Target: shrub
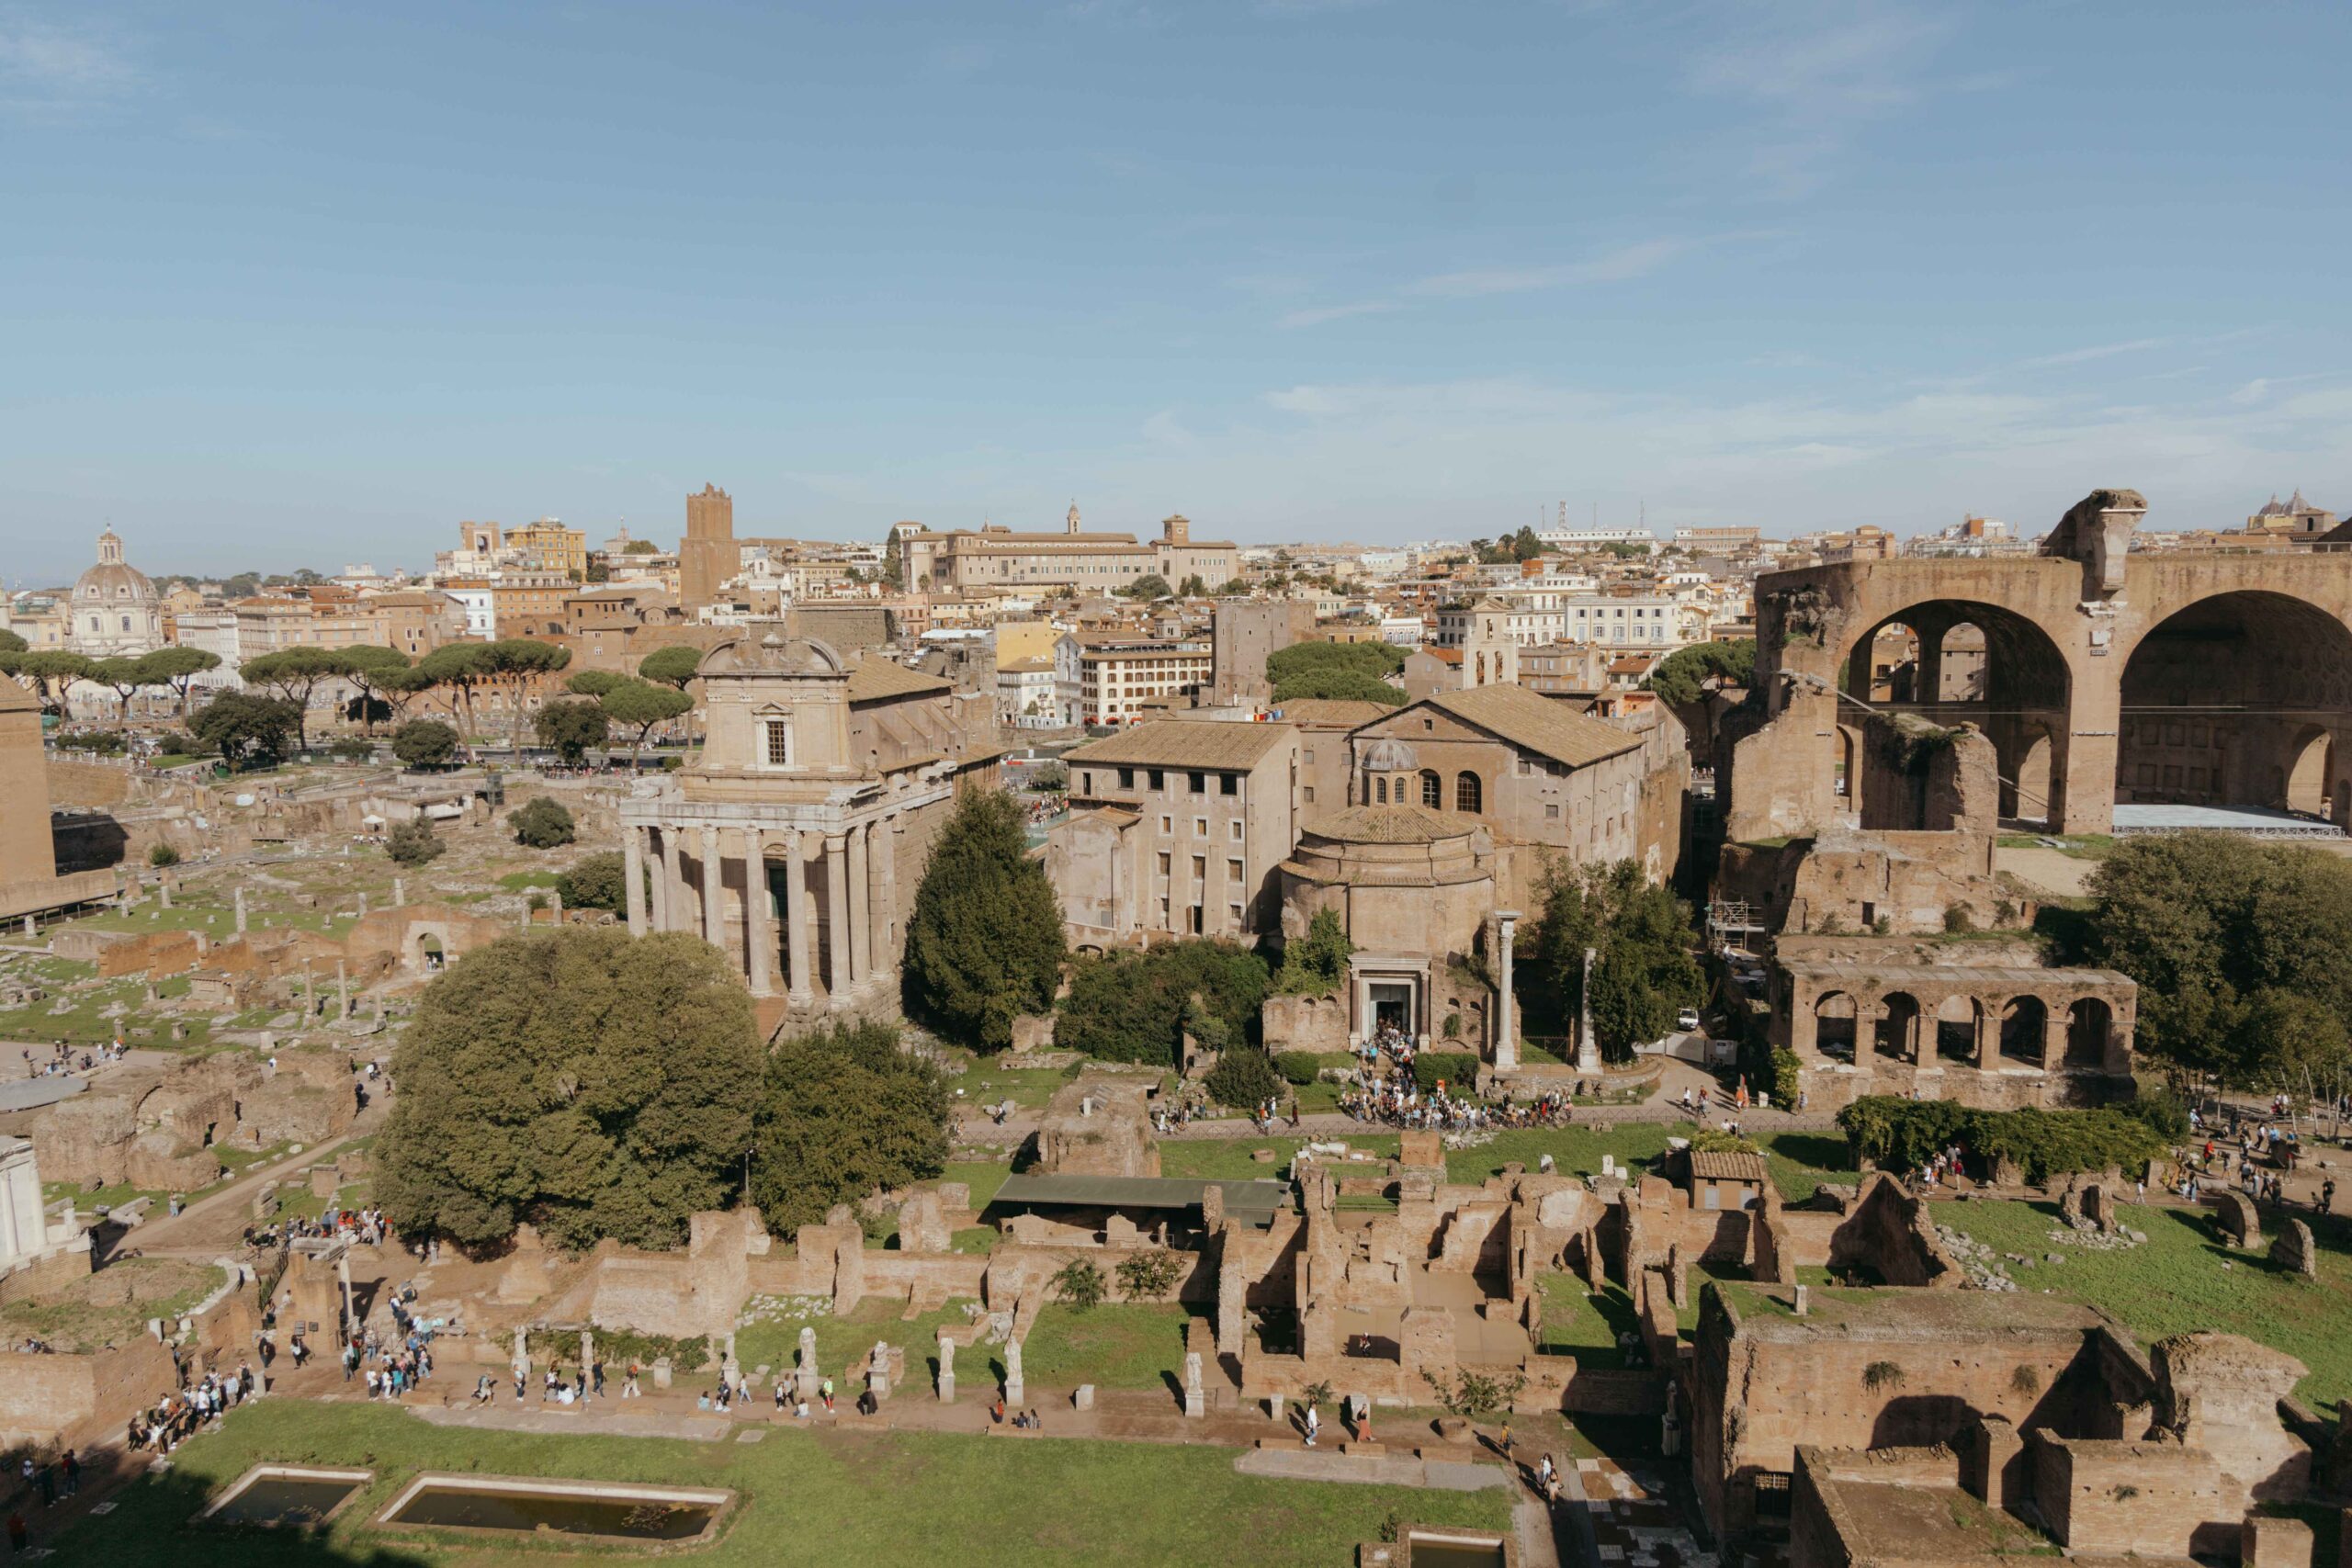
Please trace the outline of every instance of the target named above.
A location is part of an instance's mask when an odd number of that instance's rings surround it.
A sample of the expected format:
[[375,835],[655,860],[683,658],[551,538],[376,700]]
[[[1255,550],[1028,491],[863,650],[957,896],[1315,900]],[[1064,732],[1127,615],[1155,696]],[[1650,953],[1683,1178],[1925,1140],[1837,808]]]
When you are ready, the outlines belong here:
[[1854,1101],[1838,1114],[1855,1156],[1894,1169],[1912,1169],[1955,1143],[1981,1160],[2009,1159],[2021,1168],[2028,1181],[2041,1183],[2052,1177],[2117,1167],[2127,1169],[2165,1154],[2168,1141],[2145,1121],[2120,1110],[2049,1111],[2033,1108],[2005,1111],[1973,1110],[1947,1100],[1910,1100],[1893,1096],[1871,1096]]
[[1049,1282],[1057,1298],[1080,1313],[1090,1310],[1102,1301],[1106,1292],[1106,1281],[1101,1269],[1087,1259],[1073,1258],[1052,1277]]
[[1270,983],[1266,963],[1256,953],[1229,943],[1197,938],[1142,952],[1080,961],[1061,1006],[1056,1034],[1057,1045],[1102,1059],[1172,1066],[1188,1018],[1197,1040],[1215,1034],[1231,1045],[1248,1045],[1259,1034],[1259,1015]]
[[1759,1152],[1758,1145],[1742,1136],[1715,1128],[1701,1127],[1690,1138],[1690,1148],[1692,1153],[1735,1153],[1754,1154]]
[[1247,1110],[1282,1093],[1282,1083],[1269,1058],[1262,1052],[1244,1047],[1227,1051],[1204,1080],[1207,1091],[1219,1104]]
[[59,750],[82,751],[105,755],[119,754],[125,749],[125,739],[121,732],[109,730],[63,732],[56,737],[55,743]]
[[1769,1089],[1776,1107],[1794,1109],[1801,1086],[1801,1061],[1792,1052],[1758,1040],[1744,1041],[1738,1054],[1739,1070],[1746,1076],[1752,1089]]
[[1974,931],[1976,928],[1972,909],[1968,904],[1962,902],[1948,906],[1942,918],[1945,932],[1956,934],[1963,934]]
[[387,836],[387,851],[392,862],[406,866],[422,865],[441,855],[447,847],[435,832],[429,820],[418,818],[393,826]]
[[1476,1057],[1474,1054],[1459,1053],[1441,1054],[1424,1051],[1415,1056],[1412,1071],[1416,1085],[1424,1096],[1434,1093],[1441,1081],[1459,1087],[1475,1075]]
[[1317,1053],[1303,1051],[1290,1051],[1277,1054],[1273,1059],[1274,1066],[1283,1080],[1294,1086],[1306,1086],[1317,1081],[1321,1068],[1321,1058]]
[[361,761],[370,759],[374,753],[374,743],[370,740],[355,737],[342,737],[333,741],[328,748],[330,755],[340,761]]
[[541,795],[533,798],[511,814],[509,822],[517,841],[528,847],[548,849],[572,843],[576,836],[575,823],[571,813],[550,796]]
[[1123,1293],[1130,1300],[1148,1300],[1159,1298],[1174,1288],[1182,1272],[1182,1259],[1171,1251],[1162,1248],[1154,1248],[1132,1255],[1116,1265],[1114,1271]]
[[155,738],[161,754],[187,757],[203,754],[211,750],[206,743],[184,729],[164,731]]
[[459,736],[455,728],[438,721],[420,719],[403,724],[392,736],[391,748],[396,758],[406,767],[413,769],[445,766],[454,760],[459,745]]
[[603,909],[620,914],[626,908],[625,859],[619,852],[605,852],[585,856],[559,874],[556,887],[566,907]]
[[2167,1089],[2152,1091],[2143,1090],[2138,1097],[2117,1107],[2120,1111],[2143,1122],[2169,1143],[2186,1140],[2190,1131],[2186,1104]]
[[181,855],[171,844],[159,841],[151,847],[148,855],[148,861],[151,866],[161,868],[175,866],[180,863]]
[[1528,1381],[1523,1373],[1515,1373],[1507,1378],[1494,1377],[1461,1370],[1451,1386],[1426,1371],[1421,1374],[1444,1408],[1451,1414],[1475,1419],[1510,1409]]
[[1905,1373],[1898,1364],[1890,1360],[1875,1360],[1865,1367],[1862,1376],[1863,1386],[1873,1392],[1891,1387],[1900,1387],[1905,1380]]

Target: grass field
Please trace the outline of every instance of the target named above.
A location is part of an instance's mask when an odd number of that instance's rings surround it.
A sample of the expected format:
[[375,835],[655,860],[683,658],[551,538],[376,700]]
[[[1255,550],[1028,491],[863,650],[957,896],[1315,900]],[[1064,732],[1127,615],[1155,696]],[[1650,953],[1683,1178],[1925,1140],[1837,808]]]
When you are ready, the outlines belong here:
[[2050,1239],[2057,1222],[2055,1204],[2016,1201],[1935,1204],[1936,1219],[1997,1250],[2040,1258],[2052,1250],[2066,1254],[2064,1263],[2009,1270],[2023,1289],[2046,1291],[2109,1311],[2146,1343],[2195,1329],[2217,1329],[2244,1336],[2299,1358],[2311,1371],[2297,1389],[2305,1403],[2326,1408],[2352,1395],[2352,1224],[2325,1218],[2313,1227],[2321,1245],[2318,1279],[2307,1280],[2273,1266],[2264,1254],[2237,1251],[2222,1244],[2209,1214],[2200,1210],[2122,1207],[2123,1223],[2148,1234],[2146,1246],[2100,1253]]
[[[943,1562],[1098,1564],[1342,1565],[1390,1515],[1418,1522],[1508,1529],[1506,1495],[1282,1481],[1237,1475],[1232,1450],[1204,1447],[775,1429],[758,1444],[530,1435],[434,1427],[390,1407],[271,1401],[235,1411],[220,1431],[183,1446],[167,1472],[138,1480],[109,1516],[84,1520],[58,1540],[54,1563],[114,1568],[181,1568],[191,1562],[234,1562],[262,1568],[529,1563],[567,1560],[535,1542],[437,1539],[424,1531],[378,1531],[368,1523],[410,1476],[427,1469],[728,1487],[741,1498],[718,1542],[688,1554],[709,1566],[857,1563],[862,1568],[927,1568]],[[187,1525],[209,1493],[263,1460],[372,1467],[378,1479],[320,1536],[262,1529],[228,1536]],[[571,1560],[633,1560],[585,1551]]]

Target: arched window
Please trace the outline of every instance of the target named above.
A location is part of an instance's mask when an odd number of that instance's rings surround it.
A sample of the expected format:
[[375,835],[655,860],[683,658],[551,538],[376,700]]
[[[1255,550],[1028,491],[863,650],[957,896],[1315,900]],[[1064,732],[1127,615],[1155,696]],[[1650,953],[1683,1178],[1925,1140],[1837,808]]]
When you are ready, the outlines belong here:
[[1377,801],[1382,804],[1386,804],[1388,800],[1388,786],[1386,779],[1383,776],[1376,779]]
[[1431,808],[1442,808],[1443,802],[1442,777],[1433,770],[1425,770],[1420,773],[1421,795],[1421,804]]
[[1487,660],[1484,652],[1480,652],[1476,657],[1475,666],[1476,671],[1475,684],[1481,685],[1486,684],[1486,672]]
[[1455,788],[1455,810],[1466,814],[1479,814],[1482,810],[1482,783],[1475,773],[1464,771],[1458,774]]

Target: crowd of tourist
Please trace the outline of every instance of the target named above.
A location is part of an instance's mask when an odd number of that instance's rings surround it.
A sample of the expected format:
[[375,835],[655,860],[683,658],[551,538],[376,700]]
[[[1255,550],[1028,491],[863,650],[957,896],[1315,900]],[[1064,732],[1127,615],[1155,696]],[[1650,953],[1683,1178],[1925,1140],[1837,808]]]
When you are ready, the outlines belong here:
[[120,1061],[128,1050],[120,1040],[96,1047],[74,1047],[62,1039],[54,1042],[48,1055],[37,1059],[31,1047],[23,1047],[21,1054],[26,1077],[66,1076],[75,1072],[90,1073],[100,1066]]
[[164,1396],[153,1406],[130,1417],[126,1437],[128,1450],[166,1455],[216,1417],[257,1394],[262,1385],[250,1362],[243,1362],[236,1372],[226,1376],[209,1371],[190,1386]]

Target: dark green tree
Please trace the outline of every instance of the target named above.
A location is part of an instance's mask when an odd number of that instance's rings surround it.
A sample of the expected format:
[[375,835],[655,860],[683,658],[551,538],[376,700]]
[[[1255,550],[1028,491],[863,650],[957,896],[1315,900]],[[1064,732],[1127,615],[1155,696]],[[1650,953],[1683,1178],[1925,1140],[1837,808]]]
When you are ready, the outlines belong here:
[[147,685],[166,683],[152,675],[141,658],[130,656],[99,659],[93,663],[85,678],[94,683],[110,687],[118,693],[122,704],[121,712],[126,721],[130,717],[131,699],[139,689]]
[[1588,946],[1596,950],[1591,1004],[1595,1032],[1604,1054],[1611,1060],[1629,1059],[1635,1046],[1668,1033],[1678,1011],[1702,999],[1704,981],[1695,955],[1700,942],[1686,908],[1668,889],[1647,881],[1637,863],[1627,861],[1606,866],[1547,865],[1542,887],[1542,909],[1526,943],[1526,961],[1516,967],[1517,988],[1535,1016],[1555,1020],[1565,1031],[1578,1016],[1583,988],[1583,954]]
[[230,692],[221,694],[190,720],[190,730],[199,739],[218,752],[232,772],[274,765],[283,758],[289,739],[299,733],[299,713],[291,702],[244,693]]
[[695,675],[702,656],[699,650],[686,646],[673,646],[655,650],[639,662],[639,674],[647,681],[668,684],[684,691]]
[[902,1050],[897,1028],[869,1021],[856,1026],[842,1025],[780,1043],[768,1060],[753,1139],[751,1190],[767,1224],[781,1234],[818,1221],[836,1203],[855,1202],[882,1188],[900,1188],[943,1173],[949,1150],[950,1096],[944,1075],[929,1058]]
[[307,715],[313,692],[322,682],[349,674],[353,666],[342,651],[305,645],[284,649],[243,661],[238,672],[246,684],[262,686],[293,705],[296,712],[295,734],[298,750],[307,746]]
[[181,716],[184,721],[188,714],[190,686],[195,676],[219,667],[221,661],[217,655],[206,650],[184,646],[170,646],[141,656],[140,661],[146,674],[145,684],[169,685],[175,693]]
[[636,766],[651,728],[658,725],[682,716],[693,709],[693,698],[682,690],[641,680],[626,680],[601,695],[602,710],[614,724],[634,730],[631,747],[632,768]]
[[604,709],[596,701],[570,700],[548,703],[538,711],[534,722],[538,742],[554,750],[565,763],[577,766],[590,749],[604,745],[609,735],[609,724]]
[[380,711],[391,705],[380,695],[384,676],[392,675],[394,686],[404,684],[401,678],[413,667],[410,658],[397,649],[384,645],[358,645],[341,650],[346,665],[345,676],[360,694],[355,705],[364,728],[371,732]]
[[393,1058],[401,1092],[377,1149],[376,1195],[402,1233],[443,1235],[471,1248],[495,1247],[527,1220],[558,1247],[578,1250],[606,1237],[651,1248],[683,1243],[692,1213],[723,1206],[734,1197],[751,1143],[763,1066],[749,993],[722,953],[684,932],[634,939],[616,927],[578,927],[503,940],[467,956],[433,982]]
[[1278,993],[1319,996],[1333,993],[1345,980],[1349,960],[1356,950],[1336,911],[1327,908],[1317,911],[1304,935],[1284,944],[1283,964],[1272,987]]
[[1195,597],[1205,596],[1208,592],[1208,588],[1204,579],[1199,574],[1192,574],[1184,578],[1178,591],[1181,595],[1186,597]]
[[1187,1027],[1204,1043],[1218,1049],[1247,1045],[1258,1036],[1259,1015],[1271,983],[1267,964],[1254,953],[1228,942],[1202,939],[1170,943],[1148,951],[1080,960],[1069,990],[1060,1004],[1055,1037],[1057,1045],[1102,1059],[1174,1066]]
[[1139,601],[1155,600],[1170,596],[1171,591],[1165,578],[1156,573],[1148,573],[1136,579],[1119,592],[1131,598]]
[[474,692],[494,674],[484,652],[488,644],[463,642],[447,644],[427,653],[416,665],[417,678],[434,688],[446,688],[456,694],[465,716],[465,729],[479,735],[473,709]]
[[604,909],[618,914],[626,911],[625,859],[618,852],[603,852],[584,856],[559,875],[556,889],[565,907]]
[[447,846],[435,831],[429,819],[419,818],[393,825],[388,833],[386,840],[388,856],[396,863],[406,866],[415,866],[426,863],[445,852]]
[[575,823],[569,810],[550,796],[538,795],[509,814],[509,824],[518,843],[537,849],[550,849],[572,843],[576,836]]
[[1238,1109],[1250,1109],[1272,1098],[1278,1098],[1285,1091],[1283,1080],[1263,1051],[1243,1048],[1226,1051],[1204,1081],[1205,1089],[1220,1104]]
[[2132,976],[2141,987],[2134,1043],[2139,1051],[2186,1076],[2245,1089],[2306,1089],[2345,1071],[2344,1040],[2352,1027],[2352,974],[2313,932],[2341,930],[2352,917],[2352,864],[2309,849],[2208,832],[2124,839],[2091,874],[2090,888],[2097,900],[2085,925],[2082,958]]
[[614,671],[597,669],[589,669],[575,672],[567,677],[565,684],[567,690],[574,694],[600,698],[617,686],[627,683],[631,677]]
[[1644,685],[1671,705],[1685,706],[1697,703],[1703,694],[1703,682],[1718,677],[1727,685],[1745,688],[1754,682],[1757,646],[1753,637],[1688,645],[1667,656],[1645,681]]
[[1060,906],[1041,863],[1027,856],[1023,810],[1013,797],[1004,791],[968,789],[962,794],[938,838],[919,887],[909,925],[904,971],[906,1000],[914,1013],[959,1042],[996,1050],[1009,1043],[1014,1017],[1044,1011],[1051,1003],[1065,949]]
[[59,649],[43,649],[26,652],[12,652],[4,656],[6,671],[27,686],[40,703],[45,711],[62,718],[66,692],[74,682],[87,677],[94,661],[83,654]]
[[392,735],[391,747],[396,758],[405,766],[414,769],[446,766],[456,757],[459,742],[458,732],[451,726],[434,720],[419,719],[403,724]]
[[1396,706],[1406,701],[1404,691],[1386,682],[1386,679],[1402,669],[1404,652],[1384,642],[1335,643],[1319,641],[1294,644],[1274,653],[1268,660],[1267,672],[1276,703],[1314,698],[1378,702]]
[[12,630],[0,627],[0,656],[21,654],[29,651],[29,645],[23,637]]

